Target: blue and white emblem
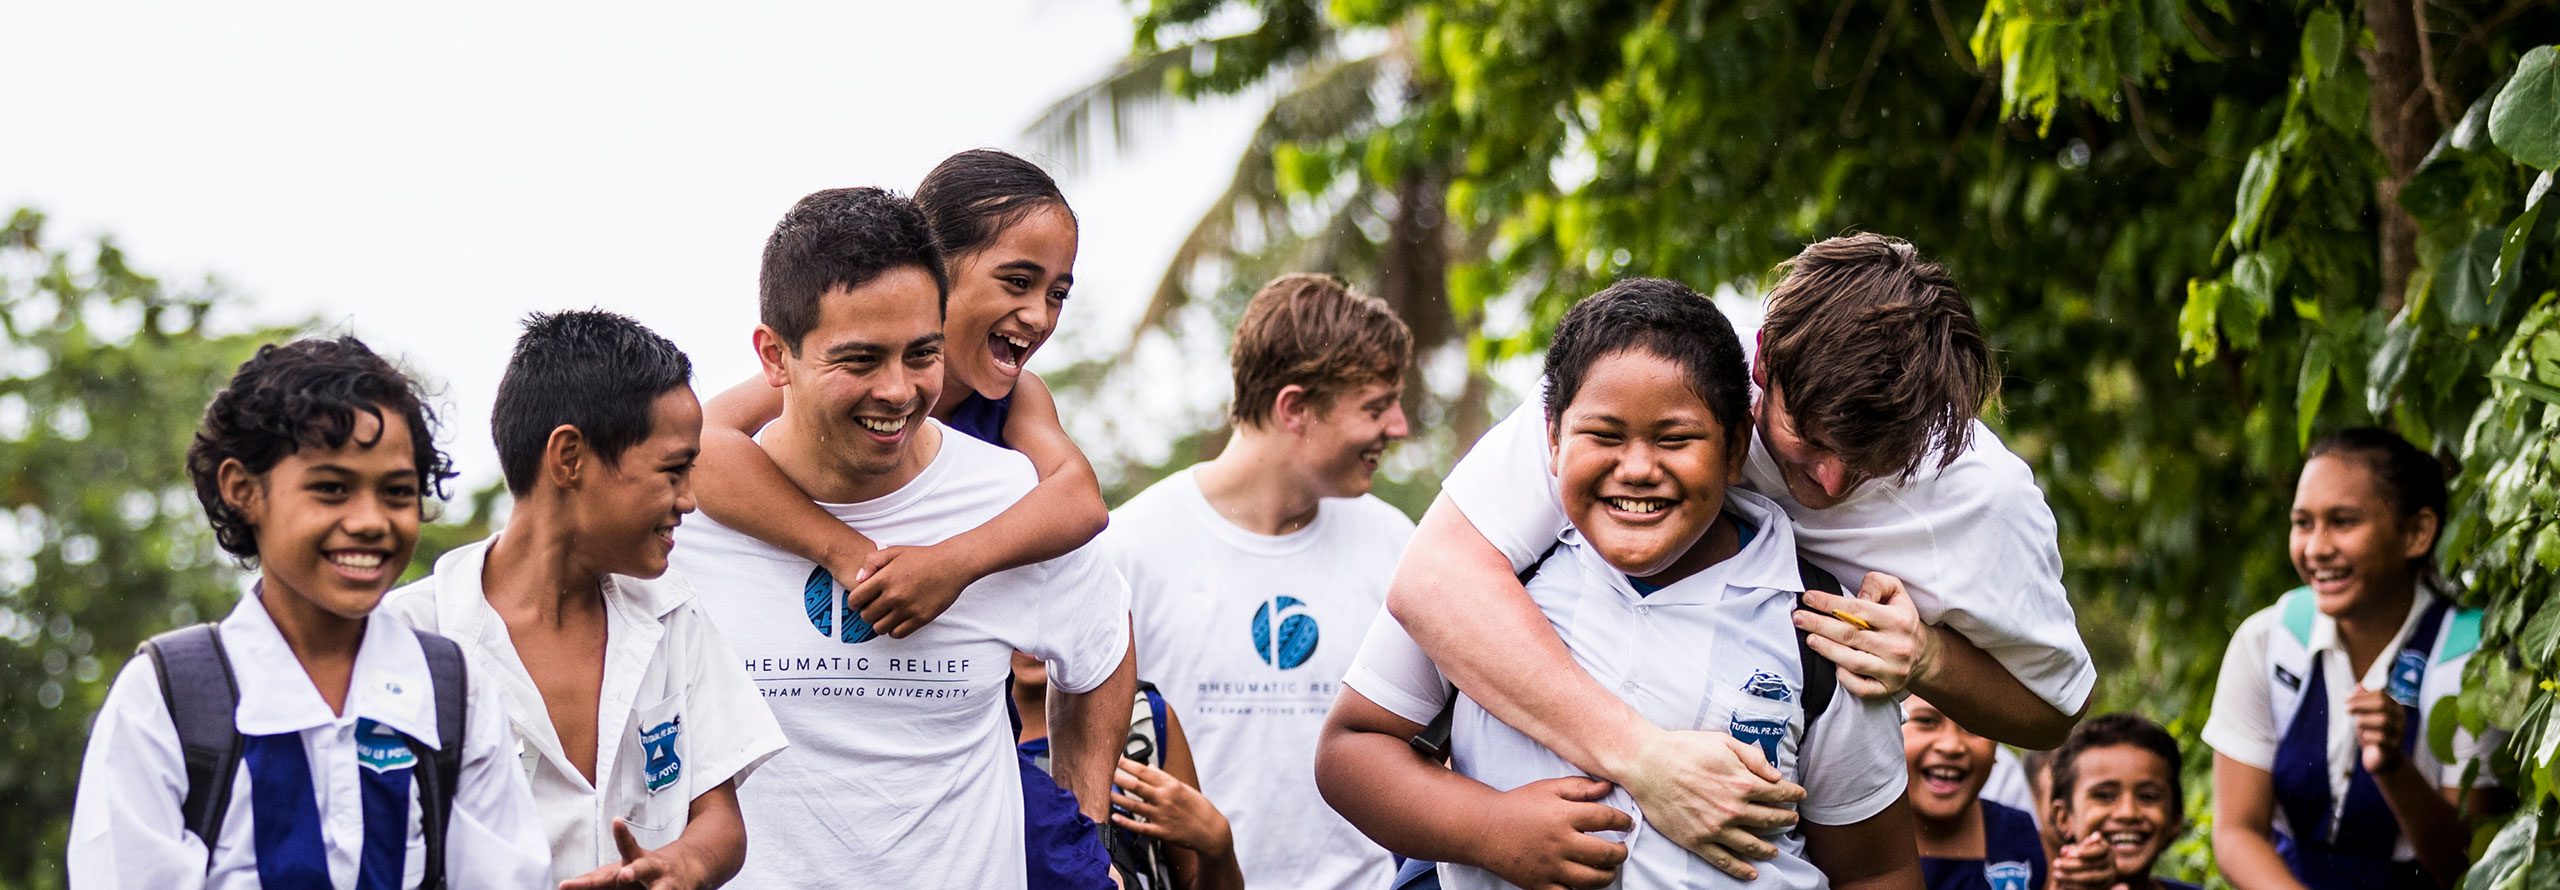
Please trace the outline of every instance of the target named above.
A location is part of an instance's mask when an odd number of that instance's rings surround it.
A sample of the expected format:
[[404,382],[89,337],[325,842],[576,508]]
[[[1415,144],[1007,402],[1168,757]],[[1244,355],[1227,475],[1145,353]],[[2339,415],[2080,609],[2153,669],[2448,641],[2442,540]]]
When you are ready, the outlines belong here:
[[2395,660],[2387,686],[2387,694],[2405,707],[2418,708],[2420,688],[2426,667],[2424,654],[2418,651],[2403,649]]
[[681,717],[677,716],[655,726],[641,728],[638,733],[644,756],[644,774],[647,789],[653,794],[677,782],[681,775],[682,764],[677,751]]
[[[1778,765],[1789,721],[1783,714],[1775,716],[1751,716],[1736,708],[1730,721],[1729,732],[1734,738],[1760,747],[1770,765]],[[1754,670],[1742,685],[1742,691],[1751,697],[1776,702],[1793,701],[1794,691],[1783,677],[1765,670]]]
[[1986,863],[1984,867],[1985,876],[1991,890],[2029,890],[2031,872],[2027,863],[2018,861],[2005,861],[1994,863]]
[[358,762],[363,769],[379,774],[396,770],[413,768],[419,760],[404,735],[368,718],[360,718],[355,735]]
[[1251,637],[1255,653],[1264,662],[1285,670],[1303,666],[1316,650],[1320,636],[1318,622],[1301,599],[1284,595],[1263,603],[1254,614],[1251,625]]
[[823,566],[816,566],[804,582],[804,605],[808,619],[820,634],[845,643],[862,643],[877,637],[878,633],[859,613],[848,605],[832,574]]

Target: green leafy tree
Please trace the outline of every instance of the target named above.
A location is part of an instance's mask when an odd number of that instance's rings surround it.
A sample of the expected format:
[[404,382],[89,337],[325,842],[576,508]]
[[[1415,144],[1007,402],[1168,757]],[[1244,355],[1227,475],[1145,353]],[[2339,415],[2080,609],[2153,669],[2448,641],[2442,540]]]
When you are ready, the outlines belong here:
[[225,296],[214,284],[176,289],[132,268],[111,240],[62,249],[45,243],[43,215],[19,209],[0,230],[0,433],[0,714],[0,750],[0,834],[16,839],[0,847],[0,887],[60,887],[70,808],[89,726],[111,680],[140,641],[152,633],[227,612],[236,588],[236,571],[214,544],[182,465],[203,404],[260,342],[291,335],[282,328],[218,333]]

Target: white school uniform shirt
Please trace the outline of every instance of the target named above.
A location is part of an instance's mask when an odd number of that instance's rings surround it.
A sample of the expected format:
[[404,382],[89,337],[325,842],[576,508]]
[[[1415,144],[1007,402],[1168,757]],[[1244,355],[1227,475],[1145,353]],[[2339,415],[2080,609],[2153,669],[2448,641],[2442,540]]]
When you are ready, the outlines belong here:
[[[2335,619],[2320,611],[2309,588],[2296,589],[2243,621],[2226,650],[2210,714],[2200,737],[2219,754],[2260,770],[2273,772],[2276,750],[2298,707],[2312,691],[2299,688],[2307,681],[2310,659],[2320,659],[2328,709],[2327,744],[2333,820],[2345,804],[2350,775],[2360,756],[2347,700],[2359,688],[2386,689],[2394,661],[2426,609],[2440,597],[2429,585],[2421,584],[2398,631],[2360,678],[2353,670]],[[2455,608],[2448,613],[2419,688],[2419,708],[2410,716],[2431,716],[2436,702],[2459,693],[2466,663],[2479,644],[2479,611]],[[2457,729],[2452,761],[2440,760],[2423,737],[2414,748],[2412,766],[2439,788],[2461,788],[2466,765],[2503,743],[2504,733],[2493,732],[2485,739]],[[2394,860],[2416,858],[2404,831],[2395,845]],[[2283,807],[2274,807],[2274,828],[2292,835]],[[2496,781],[2484,765],[2471,787],[2493,787]]]
[[[1026,883],[1022,791],[1006,706],[1011,653],[1018,648],[1048,662],[1050,684],[1070,694],[1092,690],[1116,670],[1128,646],[1127,585],[1092,545],[1048,561],[993,574],[969,586],[940,618],[902,640],[875,635],[841,604],[844,586],[813,563],[704,518],[680,534],[671,562],[707,594],[702,601],[788,735],[792,747],[762,767],[739,793],[751,841],[745,866],[733,886],[744,888],[879,886],[938,888],[1022,887]],[[933,422],[940,449],[917,477],[893,493],[863,503],[819,505],[884,547],[932,545],[985,523],[1033,489],[1038,477],[1026,458]]]
[[452,550],[438,560],[432,576],[390,593],[381,607],[416,626],[454,638],[472,658],[472,668],[496,679],[504,690],[518,759],[528,778],[552,856],[551,881],[564,881],[621,859],[611,828],[614,818],[624,818],[641,845],[654,850],[682,836],[693,799],[731,779],[743,783],[753,770],[786,746],[781,729],[683,578],[672,572],[653,580],[610,575],[601,587],[608,620],[603,679],[599,690],[593,784],[579,772],[567,755],[544,702],[500,616],[485,598],[484,571],[493,538]]
[[[258,887],[250,768],[244,762],[238,771],[208,873],[205,842],[187,830],[180,811],[188,781],[181,746],[150,658],[138,654],[119,672],[93,727],[77,790],[68,850],[71,887],[84,889],[245,890]],[[377,610],[365,623],[342,714],[332,714],[254,591],[245,596],[218,628],[239,693],[234,726],[248,737],[298,732],[310,765],[330,883],[344,889],[356,885],[364,831],[356,732],[360,717],[439,748],[431,674],[417,638],[401,619]],[[446,841],[447,885],[458,889],[543,886],[549,863],[524,778],[515,763],[503,698],[481,672],[469,672],[461,770]],[[414,786],[410,798],[404,887],[416,887],[423,876],[424,847]]]
[[[1973,420],[1971,444],[1943,470],[1927,464],[1910,481],[1866,480],[1835,506],[1815,510],[1796,502],[1754,428],[1744,472],[1744,486],[1775,501],[1793,523],[1797,548],[1807,560],[1835,575],[1852,596],[1867,572],[1884,572],[1903,580],[1924,622],[1946,625],[1998,660],[2020,682],[2063,713],[2078,713],[2097,679],[2062,583],[2056,524],[2032,472],[1985,425]],[[1442,490],[1477,529],[1519,569],[1534,559],[1568,526],[1551,466],[1543,397],[1529,399],[1482,437],[1448,475]]]
[[[1838,826],[1864,821],[1901,798],[1906,782],[1898,705],[1890,699],[1863,699],[1837,690],[1807,740],[1802,668],[1791,617],[1801,583],[1789,530],[1776,504],[1749,492],[1727,491],[1727,509],[1758,529],[1738,554],[1648,595],[1639,595],[1629,581],[1571,530],[1526,588],[1581,667],[1652,723],[1665,729],[1723,731],[1747,740],[1772,739],[1778,769],[1808,791],[1797,811],[1807,822]],[[1624,790],[1614,789],[1601,801],[1638,818],[1634,832],[1601,834],[1629,845],[1619,884],[1630,887],[1733,888],[1737,890],[1820,890],[1830,883],[1805,857],[1801,832],[1771,839],[1781,852],[1749,883],[1726,876],[1653,829]],[[1494,717],[1460,691],[1451,731],[1451,768],[1503,791],[1550,778],[1583,775],[1565,759]],[[1452,692],[1447,682],[1391,616],[1382,616],[1373,626],[1345,682],[1373,702],[1414,723],[1428,724]],[[1439,867],[1444,887],[1497,888],[1505,885],[1490,872],[1446,862]]]
[[1241,529],[1218,514],[1202,493],[1193,470],[1184,469],[1151,486],[1116,510],[1099,542],[1131,586],[1139,677],[1157,685],[1181,722],[1199,771],[1201,791],[1228,817],[1246,884],[1259,888],[1374,888],[1386,885],[1394,874],[1393,858],[1326,805],[1310,780],[1319,733],[1365,630],[1381,613],[1386,587],[1415,524],[1403,513],[1373,496],[1321,500],[1310,524],[1287,535],[1267,536]]

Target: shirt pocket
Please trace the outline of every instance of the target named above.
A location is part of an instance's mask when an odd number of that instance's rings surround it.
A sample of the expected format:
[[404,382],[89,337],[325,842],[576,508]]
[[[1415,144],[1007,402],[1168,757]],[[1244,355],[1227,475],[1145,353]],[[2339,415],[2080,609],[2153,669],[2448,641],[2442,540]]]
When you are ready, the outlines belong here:
[[666,844],[680,835],[689,811],[690,799],[685,773],[690,755],[682,694],[671,694],[654,704],[638,709],[625,743],[624,762],[630,764],[619,783],[625,811],[622,815],[643,846],[654,848]]
[[1756,746],[1788,781],[1799,781],[1796,768],[1802,732],[1796,702],[1766,698],[1737,689],[1717,688],[1711,694],[1710,722],[1701,728],[1726,732],[1739,740]]

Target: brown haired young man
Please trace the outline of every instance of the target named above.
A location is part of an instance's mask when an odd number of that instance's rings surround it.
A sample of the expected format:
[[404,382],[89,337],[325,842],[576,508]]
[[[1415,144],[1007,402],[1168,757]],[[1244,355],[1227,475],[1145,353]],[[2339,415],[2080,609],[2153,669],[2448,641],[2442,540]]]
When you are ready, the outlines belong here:
[[[1946,270],[1898,239],[1862,233],[1806,247],[1770,296],[1753,363],[1755,432],[1743,484],[1777,501],[1791,518],[1802,555],[1845,581],[1863,578],[1857,598],[1809,592],[1807,606],[1859,622],[1803,610],[1795,618],[1817,651],[1838,664],[1841,687],[1869,698],[1915,690],[1968,726],[2002,741],[2040,747],[2059,742],[2082,710],[2096,678],[2064,595],[2053,518],[2029,469],[1974,418],[1997,382],[1979,326]],[[1512,574],[1549,546],[1565,525],[1546,459],[1545,427],[1534,399],[1487,435],[1454,470],[1419,527],[1393,584],[1389,608],[1450,679],[1498,717],[1597,777],[1627,787],[1655,827],[1729,874],[1748,878],[1775,849],[1758,835],[1793,823],[1801,787],[1778,780],[1754,747],[1721,734],[1662,731],[1599,687],[1573,660]]]
[[1247,887],[1372,888],[1384,885],[1392,870],[1391,859],[1324,804],[1310,781],[1317,735],[1364,632],[1380,613],[1387,581],[1414,525],[1405,515],[1368,493],[1383,450],[1409,432],[1399,400],[1411,335],[1385,304],[1327,276],[1297,274],[1274,279],[1253,297],[1232,345],[1234,435],[1217,458],[1173,474],[1120,506],[1100,542],[1131,585],[1140,677],[1158,685],[1191,741],[1204,793],[1227,815]]

